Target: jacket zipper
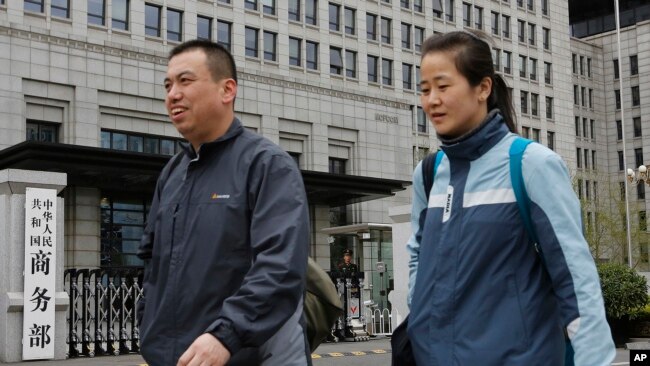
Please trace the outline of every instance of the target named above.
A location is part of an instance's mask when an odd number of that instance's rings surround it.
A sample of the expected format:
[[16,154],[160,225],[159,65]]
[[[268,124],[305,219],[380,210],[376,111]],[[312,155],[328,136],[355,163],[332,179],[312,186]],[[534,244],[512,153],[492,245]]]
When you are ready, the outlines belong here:
[[172,263],[173,257],[174,243],[175,229],[175,225],[178,214],[179,205],[178,203],[174,205],[172,220],[172,227],[170,245],[170,266]]

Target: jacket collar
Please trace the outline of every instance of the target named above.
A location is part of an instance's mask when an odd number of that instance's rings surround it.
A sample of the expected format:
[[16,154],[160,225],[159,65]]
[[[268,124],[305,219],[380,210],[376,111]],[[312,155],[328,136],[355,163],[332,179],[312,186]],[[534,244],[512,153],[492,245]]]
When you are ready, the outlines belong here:
[[[239,119],[235,117],[232,122],[226,133],[215,140],[210,142],[204,143],[200,146],[200,152],[204,154],[208,153],[225,141],[227,141],[236,137],[241,134],[245,130]],[[199,156],[190,143],[184,143],[181,143],[181,147],[187,156],[191,159],[195,159],[199,157]]]
[[493,109],[488,114],[481,124],[477,128],[458,138],[452,139],[448,139],[438,135],[439,140],[442,142],[441,148],[450,158],[474,160],[480,157],[494,146],[508,133],[508,129],[503,118],[498,109]]

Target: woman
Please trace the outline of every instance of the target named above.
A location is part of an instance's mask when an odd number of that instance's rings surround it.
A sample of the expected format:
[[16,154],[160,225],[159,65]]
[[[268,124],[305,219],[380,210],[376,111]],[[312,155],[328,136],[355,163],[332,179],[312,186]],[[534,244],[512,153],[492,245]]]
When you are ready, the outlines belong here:
[[413,179],[413,235],[407,245],[411,256],[409,294],[410,313],[408,331],[417,365],[560,365],[564,364],[566,332],[575,352],[575,365],[609,365],[616,354],[607,323],[596,269],[587,244],[582,234],[579,202],[573,192],[566,166],[558,155],[540,144],[529,144],[521,160],[525,187],[531,200],[531,218],[538,237],[541,255],[537,253],[521,218],[510,180],[509,149],[515,138],[516,124],[509,92],[503,78],[494,72],[490,48],[483,33],[460,31],[428,38],[423,45],[421,64],[421,104],[437,133],[444,156],[437,170],[430,196],[425,198],[421,163],[415,169]]

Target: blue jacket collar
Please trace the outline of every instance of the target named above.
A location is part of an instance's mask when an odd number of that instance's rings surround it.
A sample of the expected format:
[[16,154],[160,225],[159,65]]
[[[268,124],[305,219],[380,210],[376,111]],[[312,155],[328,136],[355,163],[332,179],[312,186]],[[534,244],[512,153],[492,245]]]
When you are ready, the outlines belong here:
[[494,109],[488,113],[484,120],[477,128],[458,138],[454,139],[447,139],[441,136],[437,136],[442,143],[441,148],[450,159],[461,159],[474,160],[480,157],[488,151],[500,141],[508,132],[508,128],[498,109]]
[[[205,153],[210,150],[217,146],[222,142],[233,138],[241,134],[245,130],[239,119],[235,117],[225,134],[213,141],[202,144],[200,148],[201,153]],[[181,143],[181,147],[188,156],[192,159],[196,158],[198,154],[196,152],[191,144],[187,143]]]

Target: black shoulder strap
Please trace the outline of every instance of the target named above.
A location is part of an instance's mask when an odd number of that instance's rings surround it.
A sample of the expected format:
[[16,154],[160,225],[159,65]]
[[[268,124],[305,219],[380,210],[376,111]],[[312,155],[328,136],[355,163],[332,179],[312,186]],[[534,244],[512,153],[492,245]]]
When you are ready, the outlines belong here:
[[437,153],[433,153],[426,156],[422,163],[422,170],[423,180],[425,188],[426,197],[430,197],[429,196],[433,183],[433,174],[431,174]]

